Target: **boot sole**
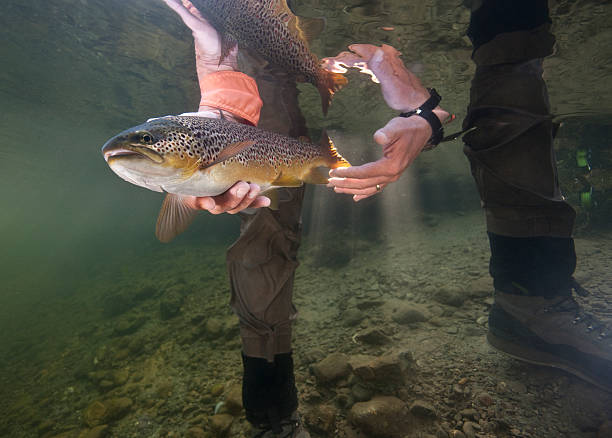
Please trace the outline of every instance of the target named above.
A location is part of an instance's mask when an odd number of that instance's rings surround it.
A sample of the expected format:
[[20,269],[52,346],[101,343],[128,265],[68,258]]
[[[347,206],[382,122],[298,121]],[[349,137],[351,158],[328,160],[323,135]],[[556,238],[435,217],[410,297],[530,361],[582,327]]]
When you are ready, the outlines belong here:
[[487,342],[495,349],[517,360],[532,364],[560,369],[576,376],[607,392],[612,393],[612,388],[604,385],[572,364],[572,363],[557,356],[540,350],[538,350],[514,343],[496,336],[490,332],[487,333]]

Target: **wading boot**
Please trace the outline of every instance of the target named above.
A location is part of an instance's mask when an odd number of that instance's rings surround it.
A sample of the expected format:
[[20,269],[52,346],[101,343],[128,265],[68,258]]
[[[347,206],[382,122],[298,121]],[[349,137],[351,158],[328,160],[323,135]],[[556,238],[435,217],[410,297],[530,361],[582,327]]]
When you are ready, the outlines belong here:
[[253,427],[252,438],[311,438],[303,427],[301,419],[297,411],[298,404],[297,391],[295,384],[293,364],[291,352],[274,355],[274,362],[269,362],[265,359],[252,357],[243,355],[244,376],[243,381],[243,401],[246,417]]
[[531,363],[565,370],[607,391],[612,392],[612,330],[598,319],[584,311],[572,294],[584,295],[588,293],[576,283],[572,276],[576,264],[573,239],[548,237],[514,238],[489,233],[492,254],[490,268],[495,287],[494,303],[489,316],[489,329],[487,340],[491,346],[517,359]]
[[261,427],[255,427],[251,436],[251,438],[310,438],[309,433],[304,429],[300,415],[295,411],[290,417],[280,420],[275,430],[271,425],[261,425]]

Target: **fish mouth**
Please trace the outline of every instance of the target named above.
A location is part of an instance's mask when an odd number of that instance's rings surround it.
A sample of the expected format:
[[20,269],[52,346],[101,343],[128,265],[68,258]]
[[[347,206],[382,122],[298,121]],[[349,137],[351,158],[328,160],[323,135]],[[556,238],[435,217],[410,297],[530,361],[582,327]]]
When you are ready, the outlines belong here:
[[110,164],[111,161],[120,160],[148,159],[158,164],[162,163],[164,159],[160,154],[154,151],[149,148],[138,145],[115,143],[110,141],[102,147],[102,151],[105,161]]

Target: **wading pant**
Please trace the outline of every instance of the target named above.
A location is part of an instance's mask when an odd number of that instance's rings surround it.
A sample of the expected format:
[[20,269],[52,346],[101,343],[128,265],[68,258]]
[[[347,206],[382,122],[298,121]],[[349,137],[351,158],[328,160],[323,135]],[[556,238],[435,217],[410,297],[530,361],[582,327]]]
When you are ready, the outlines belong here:
[[[239,318],[243,352],[246,356],[265,359],[272,363],[276,354],[291,352],[291,325],[296,316],[296,310],[292,303],[292,295],[294,272],[298,264],[296,256],[300,241],[301,225],[301,211],[304,187],[296,188],[284,188],[279,190],[279,209],[275,211],[268,208],[260,208],[253,214],[242,214],[241,235],[229,249],[227,255],[227,263],[231,285],[231,306]],[[304,119],[299,110],[295,82],[280,74],[273,74],[266,71],[254,73],[264,103],[259,126],[264,129],[295,137],[307,135]]]
[[518,283],[536,294],[566,293],[576,262],[572,233],[576,213],[562,196],[558,182],[553,145],[553,126],[546,85],[542,77],[543,58],[551,54],[555,40],[549,31],[550,25],[546,0],[484,0],[482,7],[473,13],[468,33],[475,45],[473,59],[477,67],[470,91],[470,102],[464,128],[476,127],[464,136],[464,151],[470,162],[472,173],[478,188],[485,213],[492,254],[490,269],[494,279],[496,289],[510,291],[510,285]]
[[[301,211],[304,187],[279,189],[279,208],[275,211],[268,208],[260,208],[253,214],[241,213],[242,222],[240,238],[227,251],[227,263],[231,287],[231,306],[239,318],[243,355],[243,374],[242,397],[247,420],[257,427],[279,431],[281,421],[291,416],[298,406],[291,349],[292,323],[297,313],[292,301],[294,273],[298,263],[296,257],[300,241],[301,229]],[[289,79],[281,73],[265,71],[248,72],[256,79],[261,97],[264,103],[259,124],[261,128],[294,137],[307,136],[304,118],[299,110],[295,81]]]

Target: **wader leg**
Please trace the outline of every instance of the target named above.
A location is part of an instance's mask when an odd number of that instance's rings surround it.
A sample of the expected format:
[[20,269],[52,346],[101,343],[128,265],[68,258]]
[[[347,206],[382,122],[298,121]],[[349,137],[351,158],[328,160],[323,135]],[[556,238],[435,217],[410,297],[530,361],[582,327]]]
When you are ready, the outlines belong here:
[[[280,432],[286,425],[287,419],[296,416],[298,402],[291,351],[292,324],[298,314],[292,302],[294,273],[298,263],[296,258],[301,236],[301,210],[305,187],[279,189],[279,208],[276,212],[267,208],[258,209],[255,214],[242,214],[241,235],[227,252],[227,263],[231,286],[231,306],[239,318],[243,353],[243,402],[247,420],[257,427]],[[264,129],[295,137],[307,135],[304,119],[299,109],[295,82],[278,72],[266,70],[248,71],[256,80],[264,103],[259,126]],[[291,427],[298,423],[291,421]]]

